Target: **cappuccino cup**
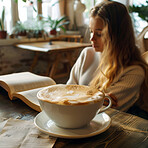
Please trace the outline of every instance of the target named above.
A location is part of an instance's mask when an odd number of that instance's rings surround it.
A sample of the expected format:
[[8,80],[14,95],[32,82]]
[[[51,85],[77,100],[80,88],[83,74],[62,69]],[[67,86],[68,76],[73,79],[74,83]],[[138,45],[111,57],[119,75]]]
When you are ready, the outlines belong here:
[[[52,85],[48,87],[44,88],[37,93],[38,100],[40,104],[41,109],[46,113],[49,118],[50,119],[58,126],[64,128],[80,128],[89,124],[92,119],[96,116],[96,114],[103,112],[109,108],[110,108],[112,104],[111,102],[111,98],[100,91],[96,89],[91,89],[91,87],[82,85],[74,85],[59,84],[55,85]],[[104,101],[105,98],[108,98],[109,101],[109,105],[103,108],[102,108]]]

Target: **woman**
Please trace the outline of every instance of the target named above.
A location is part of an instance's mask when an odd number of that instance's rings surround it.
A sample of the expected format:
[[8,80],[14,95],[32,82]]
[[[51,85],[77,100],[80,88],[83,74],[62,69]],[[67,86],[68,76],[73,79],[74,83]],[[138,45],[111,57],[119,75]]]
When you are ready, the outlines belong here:
[[81,53],[78,59],[73,67],[71,71],[70,77],[67,83],[68,84],[90,85],[96,87],[100,90],[104,91],[110,95],[112,99],[114,108],[124,111],[127,111],[138,100],[140,93],[142,87],[146,88],[145,87],[148,82],[146,75],[148,74],[147,70],[148,66],[143,60],[140,53],[139,49],[136,47],[132,22],[126,7],[122,4],[117,2],[104,2],[91,9],[90,14],[90,22],[89,26],[91,33],[91,39],[92,47],[84,49]]

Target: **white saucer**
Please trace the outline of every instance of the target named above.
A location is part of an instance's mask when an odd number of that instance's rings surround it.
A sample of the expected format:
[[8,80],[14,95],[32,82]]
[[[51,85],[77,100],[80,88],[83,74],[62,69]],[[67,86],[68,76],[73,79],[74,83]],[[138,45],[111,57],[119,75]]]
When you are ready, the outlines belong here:
[[111,123],[111,118],[105,113],[104,112],[97,115],[96,116],[90,123],[90,124],[82,128],[76,129],[67,129],[61,128],[55,125],[53,121],[46,115],[44,111],[42,111],[35,117],[34,122],[34,123],[38,129],[45,133],[49,134],[51,136],[62,138],[74,139],[79,138],[84,138],[94,136],[101,133],[105,131],[110,127]]

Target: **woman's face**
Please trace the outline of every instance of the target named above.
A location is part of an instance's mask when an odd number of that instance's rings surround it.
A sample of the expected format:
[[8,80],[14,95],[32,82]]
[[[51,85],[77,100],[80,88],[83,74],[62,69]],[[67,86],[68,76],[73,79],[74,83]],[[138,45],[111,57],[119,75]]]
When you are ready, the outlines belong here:
[[92,46],[95,50],[97,52],[102,52],[103,50],[102,34],[103,26],[103,20],[100,18],[91,17],[90,20],[89,27],[91,32],[90,39]]

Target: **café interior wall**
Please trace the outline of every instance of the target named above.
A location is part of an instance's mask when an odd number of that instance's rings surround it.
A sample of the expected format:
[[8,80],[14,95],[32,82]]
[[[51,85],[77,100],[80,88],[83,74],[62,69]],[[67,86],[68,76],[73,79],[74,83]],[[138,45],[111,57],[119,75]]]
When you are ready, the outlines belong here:
[[[30,66],[32,62],[34,54],[34,52],[17,48],[16,47],[12,45],[8,46],[7,45],[5,46],[0,46],[0,75],[12,73],[19,72],[28,71],[30,70]],[[37,74],[45,73],[46,70],[45,69],[47,65],[47,63],[46,61],[42,61],[40,60],[35,68],[33,72]]]

